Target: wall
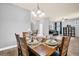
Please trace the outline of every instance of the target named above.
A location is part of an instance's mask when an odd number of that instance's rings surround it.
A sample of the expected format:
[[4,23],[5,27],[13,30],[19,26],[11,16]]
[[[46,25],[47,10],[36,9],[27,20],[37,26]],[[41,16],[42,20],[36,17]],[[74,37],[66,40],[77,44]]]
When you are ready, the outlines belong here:
[[16,45],[15,33],[18,32],[28,31],[30,28],[30,17],[31,19],[30,15],[30,11],[26,10],[11,4],[0,4],[0,48],[8,47],[9,46]]
[[[47,17],[43,17],[45,18],[40,18],[32,21],[32,28],[30,29],[35,30],[36,30],[40,31],[39,27],[40,28],[39,24],[43,24],[42,28],[43,26],[42,31],[44,35],[48,35],[49,33],[49,18]],[[39,32],[38,31],[38,33],[39,33]]]
[[50,21],[49,22],[49,30],[54,30],[55,28],[55,24],[54,23],[56,22]]
[[43,26],[43,31],[44,35],[49,35],[49,18],[47,16],[45,19],[44,17]]
[[[45,18],[40,19],[38,23],[37,24],[39,29],[37,29],[43,33],[41,34],[48,35],[49,33],[49,18],[47,17],[43,17]],[[40,30],[40,24],[42,24],[42,28]]]

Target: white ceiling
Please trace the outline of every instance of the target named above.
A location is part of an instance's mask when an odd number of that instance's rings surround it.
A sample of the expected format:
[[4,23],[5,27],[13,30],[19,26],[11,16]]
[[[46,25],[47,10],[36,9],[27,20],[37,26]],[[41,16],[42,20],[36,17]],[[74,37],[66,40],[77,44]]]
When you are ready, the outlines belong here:
[[[79,4],[77,3],[39,3],[40,9],[44,11],[46,14],[48,16],[53,19],[61,18],[66,17],[79,17]],[[16,4],[18,3],[13,4],[21,7],[22,7],[22,8],[30,10],[30,11],[34,9],[35,7],[36,9],[37,4],[35,3],[20,3]]]

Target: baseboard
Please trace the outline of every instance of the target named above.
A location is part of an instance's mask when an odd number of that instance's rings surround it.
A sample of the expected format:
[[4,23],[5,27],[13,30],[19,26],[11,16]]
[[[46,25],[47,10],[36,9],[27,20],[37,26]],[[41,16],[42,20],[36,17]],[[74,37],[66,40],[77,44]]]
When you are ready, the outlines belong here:
[[5,48],[0,48],[0,52],[1,51],[5,50],[10,49],[18,46],[16,45],[11,45],[13,46],[3,47]]

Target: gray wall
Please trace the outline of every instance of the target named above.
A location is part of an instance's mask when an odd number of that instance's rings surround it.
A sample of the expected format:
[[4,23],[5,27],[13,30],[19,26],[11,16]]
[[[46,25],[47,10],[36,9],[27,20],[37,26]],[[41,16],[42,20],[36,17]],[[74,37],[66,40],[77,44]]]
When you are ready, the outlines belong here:
[[[39,25],[40,23],[43,24],[43,33],[44,35],[48,35],[49,33],[49,18],[47,17],[42,18],[40,20],[40,18],[37,20],[33,20],[32,23],[32,28],[30,29],[34,30],[38,30],[39,31]],[[38,33],[39,33],[40,32],[38,32]]]
[[15,34],[16,32],[20,32],[27,31],[30,29],[30,17],[31,19],[30,15],[30,11],[26,10],[11,4],[0,4],[0,48],[8,47],[9,46],[16,45],[16,41],[14,33]]
[[43,23],[43,34],[45,35],[49,35],[49,18],[47,17],[48,18],[44,18]]

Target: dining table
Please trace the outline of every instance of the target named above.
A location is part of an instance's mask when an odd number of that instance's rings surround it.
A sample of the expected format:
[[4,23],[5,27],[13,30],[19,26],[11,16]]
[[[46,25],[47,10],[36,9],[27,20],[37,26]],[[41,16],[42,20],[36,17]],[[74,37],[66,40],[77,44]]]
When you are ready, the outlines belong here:
[[[36,56],[49,56],[53,54],[53,53],[57,51],[61,43],[62,42],[58,41],[55,39],[56,40],[58,44],[54,45],[50,45],[46,43],[48,41],[46,40],[43,42],[39,42],[35,44],[28,43],[28,47],[30,51],[31,50]],[[49,40],[50,40],[50,39],[49,38]],[[54,40],[54,39],[53,38],[53,40]]]

